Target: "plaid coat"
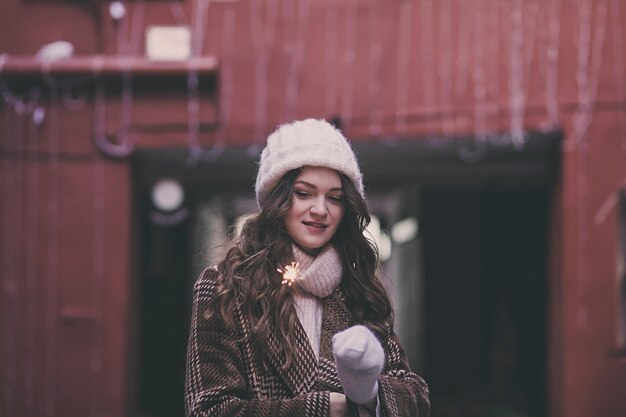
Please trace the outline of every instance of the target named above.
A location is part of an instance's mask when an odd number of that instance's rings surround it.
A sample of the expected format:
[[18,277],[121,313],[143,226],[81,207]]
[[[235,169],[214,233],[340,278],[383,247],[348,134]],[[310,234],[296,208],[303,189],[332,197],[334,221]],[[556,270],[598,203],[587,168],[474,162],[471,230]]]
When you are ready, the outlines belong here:
[[[270,338],[263,363],[255,357],[249,339],[250,323],[237,308],[233,313],[237,325],[233,328],[226,328],[220,319],[213,316],[207,320],[205,312],[212,307],[212,300],[218,276],[216,269],[207,269],[201,275],[194,287],[193,309],[188,348],[185,396],[186,412],[188,417],[222,416],[289,417],[329,417],[329,392],[343,392],[335,368],[332,350],[332,335],[354,325],[345,304],[341,286],[323,300],[323,312],[320,353],[318,362],[301,325],[294,331],[298,362],[287,368],[282,368],[280,359],[275,349],[278,343],[275,338]],[[381,343],[385,352],[386,361],[383,373],[379,380],[379,395],[382,416],[424,417],[429,415],[430,407],[428,387],[421,377],[410,371],[405,355],[395,334],[391,332]]]

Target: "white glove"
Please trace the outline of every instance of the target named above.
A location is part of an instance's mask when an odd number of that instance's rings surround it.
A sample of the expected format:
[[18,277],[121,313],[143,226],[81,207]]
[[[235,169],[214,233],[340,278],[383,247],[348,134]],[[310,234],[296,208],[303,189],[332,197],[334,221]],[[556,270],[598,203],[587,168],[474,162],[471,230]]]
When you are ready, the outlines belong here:
[[346,396],[357,404],[364,404],[374,399],[378,391],[378,380],[383,369],[385,360],[383,348],[374,334],[368,329],[361,325],[356,325],[334,335],[333,340],[333,352],[338,375]]

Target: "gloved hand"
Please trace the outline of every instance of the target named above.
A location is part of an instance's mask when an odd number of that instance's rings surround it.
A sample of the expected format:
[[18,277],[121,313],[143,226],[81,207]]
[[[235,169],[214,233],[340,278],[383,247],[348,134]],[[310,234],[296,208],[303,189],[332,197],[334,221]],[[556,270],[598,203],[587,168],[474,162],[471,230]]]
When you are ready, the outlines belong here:
[[338,375],[346,396],[356,403],[361,404],[367,403],[376,397],[378,389],[378,380],[383,369],[385,360],[383,348],[374,334],[368,329],[361,325],[357,325],[335,334],[332,340],[333,344],[333,352]]

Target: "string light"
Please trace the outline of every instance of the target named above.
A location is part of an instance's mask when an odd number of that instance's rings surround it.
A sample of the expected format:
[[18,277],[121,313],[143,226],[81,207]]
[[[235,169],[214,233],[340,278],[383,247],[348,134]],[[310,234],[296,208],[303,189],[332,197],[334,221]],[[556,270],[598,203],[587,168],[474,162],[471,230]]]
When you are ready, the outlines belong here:
[[[306,48],[306,43],[311,4],[311,0],[306,0],[294,3],[298,8],[298,15],[295,30],[294,42],[287,42],[286,50],[291,52],[286,55],[291,57],[286,85],[285,110],[285,120],[291,120],[295,118],[298,99],[299,83],[303,66]],[[287,21],[293,21],[293,19],[284,19]]]
[[[25,302],[25,327],[29,330],[26,335],[24,354],[26,358],[35,358],[36,336],[40,333],[34,331],[38,322],[37,317],[38,294],[37,285],[39,258],[39,221],[38,217],[39,201],[39,161],[25,161],[27,170],[26,187],[26,217],[25,246],[28,251],[28,261],[25,267],[25,292],[24,296]],[[26,359],[24,369],[24,396],[25,400],[24,409],[26,415],[34,415],[35,382],[34,375],[34,360]],[[32,122],[27,125],[27,132],[24,144],[24,152],[26,156],[32,150],[36,154],[39,148],[37,127]]]
[[107,155],[119,158],[123,158],[129,156],[134,148],[134,144],[130,141],[130,137],[129,133],[132,114],[132,74],[126,69],[122,74],[122,86],[120,108],[120,120],[116,135],[117,139],[115,143],[109,141],[106,129],[106,93],[104,80],[101,74],[103,59],[101,56],[95,56],[92,63],[94,78],[94,114],[93,129],[94,141],[96,145],[101,151]]
[[345,46],[343,56],[343,85],[341,101],[341,119],[343,128],[347,129],[351,126],[353,117],[354,83],[354,66],[356,58],[356,50],[355,46],[357,33],[356,16],[356,0],[347,0],[345,24]]
[[455,95],[456,101],[463,101],[466,97],[469,75],[471,43],[472,36],[471,35],[470,21],[469,17],[474,6],[472,2],[462,1],[460,4],[458,31],[457,43],[458,47],[457,52],[456,66],[455,89]]
[[474,134],[470,142],[461,144],[458,149],[458,155],[464,162],[471,163],[476,163],[483,159],[486,154],[486,141],[487,137],[486,124],[486,93],[487,95],[484,67],[483,40],[481,37],[482,30],[484,26],[483,17],[484,1],[481,1],[479,5],[474,8],[473,43],[473,53],[471,61],[472,73],[474,104]]
[[[500,45],[502,40],[500,22],[501,9],[510,6],[506,3],[502,2],[489,2],[486,13],[485,24],[488,35],[485,40],[487,47],[487,54],[489,62],[500,62]],[[500,91],[499,73],[502,68],[498,65],[486,65],[486,79],[492,81],[487,84],[487,95],[490,99],[489,108],[490,106],[490,116],[499,114],[500,101],[499,99]]]
[[252,41],[255,52],[256,63],[255,64],[255,115],[253,141],[248,150],[249,155],[256,158],[260,152],[265,133],[267,129],[267,87],[268,69],[270,61],[270,55],[274,41],[277,16],[278,0],[269,0],[266,4],[267,9],[265,23],[262,22],[261,13],[259,2],[255,1],[250,3],[251,10],[250,14],[252,33]]
[[[94,208],[93,241],[92,303],[94,311],[90,365],[91,376],[90,381],[91,415],[98,415],[100,406],[99,400],[101,396],[102,342],[104,298],[103,284],[104,264],[104,199],[104,162],[98,159],[94,164],[93,181],[94,198],[93,202]],[[103,57],[97,56],[92,62],[95,81],[94,104],[94,140],[99,149],[110,156],[121,157],[128,156],[133,148],[129,135],[132,116],[132,78],[128,61],[124,59],[121,65],[122,79],[122,85],[120,109],[120,122],[116,134],[117,140],[115,144],[108,141],[106,133],[106,95],[104,82],[101,76]],[[122,26],[118,32],[118,50],[124,56],[139,53],[139,43],[142,37],[145,8],[144,0],[139,0],[134,7],[131,28],[128,27],[128,19],[120,17]],[[130,37],[126,42],[123,38],[130,31]]]
[[[73,90],[77,87],[70,84],[65,88],[62,89],[61,95],[61,99],[64,106],[67,109],[74,112],[77,112],[85,108],[88,102],[88,95],[86,92],[81,95],[73,95],[78,93]],[[77,90],[79,90],[81,86],[78,86]]]
[[57,88],[52,88],[50,94],[50,139],[49,143],[50,155],[48,173],[48,199],[47,203],[48,229],[48,249],[47,286],[46,323],[45,327],[46,341],[44,376],[45,385],[44,390],[44,417],[53,417],[56,413],[56,386],[57,376],[56,372],[57,330],[58,287],[59,269],[59,244],[60,202],[59,161],[60,141],[61,137],[60,130],[59,98]]
[[420,72],[422,75],[423,101],[424,108],[428,112],[432,112],[436,105],[436,94],[434,69],[434,53],[433,46],[434,42],[433,35],[434,31],[433,26],[433,0],[422,0],[420,10],[421,43],[420,48],[421,54],[420,59],[421,65]]
[[[30,97],[29,101],[18,96],[11,91],[1,78],[0,79],[0,95],[6,103],[11,106],[17,115],[32,114],[36,106],[36,101],[39,96],[39,87],[32,87],[25,95],[25,97]],[[1,66],[0,68],[0,75],[1,77]]]
[[[9,104],[18,115],[21,115],[33,111],[29,103],[24,101],[23,99],[11,91],[9,87],[2,78],[2,74],[4,66],[9,57],[9,55],[5,53],[0,53],[0,95],[5,103]],[[31,92],[26,95],[28,96],[32,96],[32,88]],[[38,87],[34,87],[35,90]]]
[[486,36],[484,36],[485,19],[484,18],[485,0],[480,0],[475,9],[474,24],[474,41],[472,70],[473,90],[475,102],[474,109],[475,139],[482,142],[486,141],[487,135],[486,121],[487,115],[486,103],[487,99],[487,91],[485,75],[485,58],[483,45],[485,44]]
[[613,44],[613,51],[614,71],[616,92],[619,100],[620,142],[622,151],[626,153],[626,87],[623,50],[623,37],[621,17],[622,16],[620,0],[611,0],[611,9]]
[[[13,323],[10,317],[12,300],[11,293],[11,286],[12,280],[10,263],[14,260],[12,252],[13,244],[11,244],[11,225],[13,221],[11,214],[11,206],[5,204],[2,208],[3,216],[2,251],[2,270],[6,272],[0,276],[2,280],[2,307],[3,335],[2,339],[5,367],[5,371],[2,376],[4,391],[3,393],[4,401],[3,405],[4,415],[11,415],[10,405],[13,398],[9,368],[12,362],[11,352]],[[7,197],[10,193],[12,182],[12,170],[10,164],[13,162],[8,158],[2,158],[2,174],[3,185],[2,190],[3,196],[3,201],[7,201]],[[8,106],[1,106],[3,118],[4,136],[0,139],[4,139],[3,148],[8,148],[9,135],[8,128],[9,123],[8,116]]]
[[187,25],[188,20],[184,9],[179,0],[168,0],[168,5],[170,13],[174,21],[178,25]]
[[143,22],[145,14],[145,0],[137,0],[133,6],[132,22],[129,22],[128,13],[128,7],[126,7],[126,13],[119,18],[119,28],[117,31],[117,44],[118,54],[122,56],[129,56],[138,54],[144,28]]
[[548,30],[548,44],[546,50],[547,56],[545,93],[546,106],[548,117],[548,126],[554,130],[559,124],[558,87],[559,44],[560,38],[561,4],[561,0],[549,0],[547,4],[549,19],[547,26]]
[[578,53],[577,62],[578,108],[574,115],[574,139],[568,150],[572,150],[574,145],[578,147],[577,157],[578,165],[576,173],[576,187],[578,200],[577,213],[577,229],[578,233],[577,244],[578,255],[577,260],[579,309],[576,316],[576,321],[582,333],[587,336],[589,331],[588,310],[585,302],[589,285],[588,249],[589,234],[588,213],[588,158],[588,141],[586,135],[592,120],[592,115],[599,77],[604,39],[607,5],[606,1],[602,1],[598,8],[598,20],[592,49],[591,27],[592,1],[585,0],[578,4],[580,30],[577,39]]
[[588,0],[579,0],[579,25],[580,29],[577,39],[578,50],[576,75],[578,98],[578,107],[574,115],[574,140],[566,150],[570,150],[584,140],[592,120],[592,114],[594,109],[602,62],[602,52],[605,35],[607,8],[607,0],[602,0],[598,7],[598,21],[595,26],[596,30],[593,40],[593,46],[591,31],[592,3]]
[[206,36],[206,28],[205,24],[208,16],[208,11],[211,1],[209,0],[196,0],[194,4],[194,9],[193,16],[194,18],[192,26],[193,37],[192,54],[195,57],[199,57],[203,55],[204,43]]
[[535,49],[537,34],[538,33],[537,24],[539,12],[539,2],[533,1],[531,2],[524,2],[524,6],[528,9],[524,14],[524,43],[524,49],[522,55],[524,67],[523,69],[525,76],[522,77],[523,98],[524,98],[523,104],[519,110],[517,126],[518,131],[517,135],[513,134],[513,139],[518,139],[518,142],[514,142],[514,146],[520,147],[524,145],[526,138],[526,134],[524,126],[524,121],[526,106],[530,92],[530,85],[535,54]]
[[[104,81],[101,76],[104,60],[102,56],[96,55],[92,61],[92,69],[94,81],[94,142],[101,151],[107,155],[118,158],[128,157],[134,148],[130,138],[130,132],[132,116],[133,98],[132,83],[133,77],[130,71],[130,62],[126,59],[120,60],[121,83],[122,81],[120,104],[120,119],[116,134],[115,144],[109,141],[106,131],[106,94]],[[124,59],[138,53],[142,36],[145,5],[143,0],[139,0],[134,6],[131,27],[128,27],[128,20],[125,16],[121,21],[121,25],[118,34],[118,49]],[[129,40],[124,40],[126,32],[130,32]]]
[[226,146],[226,139],[227,127],[230,123],[230,119],[234,86],[233,78],[232,59],[236,18],[236,14],[234,10],[227,10],[224,15],[223,24],[222,49],[222,62],[220,76],[221,84],[219,101],[220,99],[219,125],[214,146],[203,154],[204,159],[212,162],[223,153]]
[[100,415],[102,392],[103,331],[104,322],[104,276],[105,254],[104,238],[105,228],[104,204],[106,192],[106,187],[104,181],[104,161],[99,157],[93,164],[92,180],[93,204],[92,239],[92,267],[91,302],[93,314],[92,321],[90,359],[89,365],[90,373],[90,415],[95,417]]
[[[452,19],[451,0],[444,0],[440,2],[443,8],[439,15],[439,30],[440,36],[439,59],[439,73],[438,71],[440,106],[440,124],[443,137],[450,137],[454,135],[454,130],[453,118],[451,114],[453,89],[452,74]],[[404,2],[410,4],[412,2]]]
[[[420,51],[422,51],[420,74],[422,72],[423,106],[426,113],[433,113],[438,109],[442,108],[439,102],[439,90],[438,82],[439,76],[435,74],[436,61],[434,45],[435,21],[436,20],[433,0],[426,0],[421,2],[420,16],[421,40]],[[434,132],[427,137],[427,143],[434,148],[440,148],[447,146],[447,142],[443,140]]]
[[524,86],[524,66],[523,27],[523,7],[522,0],[514,0],[514,4],[510,9],[510,16],[512,29],[511,34],[510,63],[509,92],[509,96],[511,127],[510,129],[512,142],[516,149],[524,145],[524,113],[526,101]]
[[[504,135],[499,135],[498,118],[500,114],[501,105],[500,94],[500,75],[501,67],[497,65],[485,65],[484,70],[486,85],[486,94],[485,111],[486,115],[485,126],[486,139],[495,144],[502,144],[510,139]],[[486,61],[491,62],[500,62],[500,45],[503,40],[501,33],[501,15],[502,9],[509,6],[501,2],[487,2],[486,10],[484,14],[486,33],[484,43],[485,43]]]
[[325,46],[324,50],[325,64],[325,88],[324,88],[326,115],[332,115],[336,113],[337,87],[337,72],[338,52],[337,43],[339,22],[338,19],[337,2],[332,2],[326,7],[325,24]]
[[[103,346],[104,295],[103,286],[104,264],[104,196],[105,192],[104,177],[104,162],[98,158],[93,164],[93,212],[92,249],[93,253],[92,288],[91,300],[94,313],[91,340],[90,365],[90,416],[100,415],[101,403],[102,368]],[[106,133],[106,95],[104,81],[101,75],[103,58],[97,55],[92,62],[95,81],[94,104],[94,140],[97,147],[105,154],[119,158],[128,156],[134,147],[130,140],[130,130],[133,100],[132,83],[133,78],[130,72],[130,65],[127,59],[122,60],[120,69],[122,85],[120,103],[120,120],[116,135],[116,143],[109,142]],[[124,58],[138,53],[144,27],[143,22],[145,11],[145,5],[143,0],[134,3],[132,21],[130,28],[127,18],[121,19],[121,27],[118,33],[118,50]],[[123,36],[130,31],[130,38],[125,41]]]
[[369,42],[370,46],[369,53],[369,65],[370,69],[369,74],[369,121],[368,132],[371,137],[376,137],[380,136],[381,130],[381,115],[380,108],[382,84],[380,79],[381,67],[382,49],[380,29],[380,4],[379,0],[370,0],[369,5]]
[[188,165],[195,166],[200,159],[202,151],[199,139],[200,131],[200,121],[199,117],[200,111],[199,88],[199,79],[197,71],[189,70],[187,77],[187,138],[189,154],[186,161]]
[[[13,204],[6,205],[5,220],[5,234],[7,239],[4,247],[7,252],[6,259],[4,288],[5,324],[4,350],[6,358],[5,366],[4,415],[9,416],[16,416],[15,411],[18,407],[16,394],[18,365],[20,360],[18,353],[19,343],[16,330],[22,325],[19,314],[18,305],[20,294],[20,283],[22,276],[20,257],[20,250],[23,246],[21,231],[23,207],[23,193],[24,185],[22,181],[23,162],[19,157],[13,160],[6,158],[4,166],[6,170],[4,192],[11,197]],[[9,150],[12,140],[16,153],[21,153],[21,119],[16,109],[12,107],[15,112],[11,121],[8,109],[5,108],[5,147]]]
[[399,3],[398,12],[398,32],[397,73],[396,78],[397,82],[396,87],[396,98],[395,102],[396,108],[395,131],[398,136],[404,134],[407,129],[407,123],[409,108],[409,96],[410,64],[412,32],[413,10],[413,1],[404,1]]

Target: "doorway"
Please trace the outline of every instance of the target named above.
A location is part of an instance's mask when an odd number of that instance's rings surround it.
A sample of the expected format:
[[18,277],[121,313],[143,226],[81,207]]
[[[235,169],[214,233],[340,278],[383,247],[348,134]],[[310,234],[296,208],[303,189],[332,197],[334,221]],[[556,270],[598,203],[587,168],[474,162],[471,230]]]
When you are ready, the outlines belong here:
[[[367,142],[354,146],[365,176],[370,209],[376,217],[379,236],[389,240],[389,258],[385,261],[386,283],[396,303],[396,327],[413,368],[425,377],[431,387],[432,417],[545,417],[547,408],[547,274],[549,209],[561,135],[531,135],[524,149],[517,150],[501,141],[486,149],[482,160],[469,163],[459,158],[466,143],[461,140],[433,147],[426,141],[415,140],[390,146]],[[138,261],[136,290],[137,310],[133,379],[136,391],[135,415],[154,417],[183,417],[183,401],[184,359],[193,285],[200,268],[212,264],[239,215],[254,209],[256,204],[251,188],[256,169],[255,161],[246,155],[246,149],[228,149],[218,160],[189,169],[186,150],[143,150],[137,154],[134,166]],[[157,225],[150,218],[149,191],[155,180],[164,176],[179,178],[190,198],[184,203],[189,216],[177,224]],[[411,232],[394,239],[394,228],[402,223]],[[152,262],[165,263],[155,275]],[[173,332],[168,340],[160,340],[167,331]],[[165,361],[172,367],[160,366]]]
[[424,293],[424,372],[430,385],[433,405],[432,417],[517,416],[542,417],[546,416],[547,346],[547,292],[548,284],[547,263],[548,213],[550,193],[543,187],[480,187],[461,189],[426,189],[422,194]]

